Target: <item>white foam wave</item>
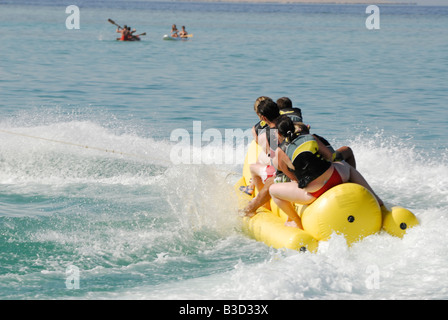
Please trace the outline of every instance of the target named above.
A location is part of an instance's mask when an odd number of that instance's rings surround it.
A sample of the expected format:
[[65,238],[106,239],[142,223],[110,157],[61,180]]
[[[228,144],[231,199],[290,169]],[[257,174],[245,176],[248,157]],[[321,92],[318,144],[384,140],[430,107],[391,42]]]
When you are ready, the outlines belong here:
[[418,210],[430,207],[447,208],[448,204],[448,180],[444,178],[448,175],[448,157],[443,154],[430,154],[416,149],[408,142],[399,140],[392,137],[385,137],[381,132],[370,139],[360,136],[349,143],[354,151],[357,161],[358,169],[382,198],[386,202],[401,205]]
[[122,184],[146,184],[155,182],[157,175],[163,172],[160,168],[166,164],[166,158],[170,147],[165,143],[156,141],[150,138],[144,138],[131,134],[117,134],[108,129],[89,121],[69,121],[31,127],[22,127],[2,128],[2,142],[0,146],[2,167],[0,171],[0,181],[4,184],[28,183],[45,184],[87,183]]
[[321,243],[317,254],[305,254],[292,251],[271,250],[266,260],[254,263],[239,262],[234,265],[234,269],[227,272],[177,282],[136,288],[131,291],[123,290],[119,296],[126,299],[223,299],[256,300],[260,299],[277,300],[340,299],[444,299],[448,297],[446,274],[447,270],[447,245],[443,231],[448,227],[448,220],[438,218],[436,223],[431,223],[412,229],[402,240],[383,233],[369,237],[351,247],[347,246],[342,236],[334,235],[329,241]]

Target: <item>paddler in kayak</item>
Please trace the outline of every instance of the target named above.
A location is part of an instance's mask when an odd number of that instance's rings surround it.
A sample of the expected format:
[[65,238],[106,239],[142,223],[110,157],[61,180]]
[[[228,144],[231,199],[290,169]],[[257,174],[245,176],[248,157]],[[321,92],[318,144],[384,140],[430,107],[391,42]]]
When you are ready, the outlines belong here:
[[127,29],[128,27],[128,41],[140,41],[140,39],[139,35],[134,35],[134,34],[136,31],[135,27],[131,32],[131,27],[128,26]]
[[137,35],[134,35],[132,34],[136,32],[136,29],[132,29],[132,32],[130,26],[124,25],[124,28],[118,27],[116,31],[117,33],[121,33],[121,37],[119,38],[117,38],[117,40],[124,41],[139,41],[140,39],[141,38]]
[[117,38],[117,40],[124,41],[128,41],[129,35],[129,31],[127,25],[123,25],[125,26],[123,28],[119,27],[118,26],[116,32],[121,34],[121,37],[119,38]]
[[182,26],[182,30],[179,32],[179,36],[182,38],[186,38],[188,37],[188,33],[185,29],[185,26]]
[[175,38],[179,37],[178,32],[178,30],[175,24],[173,24],[172,27],[171,33],[171,37]]

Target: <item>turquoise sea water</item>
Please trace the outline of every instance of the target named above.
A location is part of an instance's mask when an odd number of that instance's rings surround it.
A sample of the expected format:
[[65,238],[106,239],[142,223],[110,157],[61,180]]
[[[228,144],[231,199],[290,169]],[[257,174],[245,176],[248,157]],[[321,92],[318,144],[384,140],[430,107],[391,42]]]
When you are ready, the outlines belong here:
[[[0,1],[1,50],[0,54],[0,299],[409,299],[448,299],[447,261],[448,145],[446,141],[448,110],[448,7],[381,6],[381,30],[366,30],[365,5],[296,5],[158,2],[79,1],[80,30],[67,30],[64,1],[20,1]],[[324,136],[335,146],[350,145],[354,151],[360,171],[386,203],[404,206],[415,212],[422,224],[400,240],[384,234],[374,235],[349,248],[337,234],[313,255],[272,249],[250,239],[241,232],[232,185],[240,175],[244,153],[244,141],[205,144],[202,155],[236,154],[233,163],[174,164],[169,157],[178,140],[169,139],[175,129],[184,129],[196,135],[193,125],[200,121],[200,135],[208,129],[216,129],[224,136],[225,129],[249,129],[257,120],[252,104],[261,94],[276,98],[287,96],[300,108],[314,132]],[[140,42],[116,42],[115,26],[107,22],[109,18],[147,33]],[[173,23],[185,25],[194,38],[187,42],[162,41]],[[379,271],[379,285],[373,288],[366,284],[372,265]],[[79,288],[71,286],[72,265],[78,270]]]

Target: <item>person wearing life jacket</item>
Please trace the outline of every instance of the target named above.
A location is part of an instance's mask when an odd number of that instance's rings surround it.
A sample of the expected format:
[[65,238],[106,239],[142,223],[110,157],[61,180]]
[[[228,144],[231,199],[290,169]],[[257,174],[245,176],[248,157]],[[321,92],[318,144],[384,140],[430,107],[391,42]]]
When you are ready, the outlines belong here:
[[303,122],[303,119],[301,109],[296,107],[293,107],[292,102],[288,97],[282,97],[277,100],[277,104],[280,111],[280,115],[284,115],[285,114],[289,116],[294,123]]
[[254,110],[257,115],[260,119],[252,128],[252,134],[255,141],[256,142],[258,143],[258,137],[260,130],[264,129],[267,125],[267,123],[263,120],[261,120],[261,117],[258,110],[258,107],[261,102],[267,100],[274,101],[269,97],[265,96],[261,96],[257,98],[254,104]]
[[[250,165],[250,170],[252,177],[252,182],[245,188],[253,188],[254,185],[259,192],[255,198],[251,200],[247,206],[242,211],[247,216],[251,216],[255,215],[257,209],[268,202],[270,199],[269,188],[274,182],[277,170],[273,163],[273,158],[278,145],[278,135],[275,129],[275,120],[280,116],[278,107],[274,101],[268,98],[269,99],[262,99],[257,105],[257,109],[260,120],[266,123],[266,126],[258,132],[258,144],[262,150],[260,153],[256,162]],[[240,189],[241,191],[251,194],[246,190]]]
[[[301,109],[293,106],[292,101],[287,97],[282,97],[277,100],[277,105],[279,109],[281,115],[285,115],[289,117],[293,121],[295,128],[295,132],[302,132],[302,134],[306,132],[309,133],[310,126],[303,123],[303,119]],[[335,152],[330,144],[327,140],[320,136],[313,134],[315,138],[320,139],[325,145],[327,147],[333,151],[331,152]],[[339,154],[337,155],[340,157],[342,156]]]
[[[272,160],[275,154],[278,144],[277,140],[278,136],[275,129],[275,121],[280,116],[278,108],[275,102],[269,99],[265,99],[259,103],[257,109],[260,120],[266,124],[263,128],[258,131],[258,144],[262,150],[257,160],[257,163],[251,165],[251,173],[256,176],[253,180],[258,190],[261,190],[262,184],[257,184],[258,180],[264,183],[266,179],[271,177],[275,174],[275,169],[272,164]],[[261,177],[261,181],[257,179]]]
[[[266,96],[261,96],[256,99],[256,100],[254,104],[254,110],[260,119],[252,128],[252,132],[253,138],[256,143],[258,143],[258,136],[260,132],[268,126],[266,122],[262,120],[258,110],[258,106],[264,101],[268,101],[266,100],[272,101],[272,99]],[[253,182],[252,181],[246,186],[244,186],[240,187],[240,190],[245,193],[249,195],[252,195],[254,191],[255,186]]]
[[284,114],[277,119],[276,126],[280,143],[286,138],[285,148],[277,148],[275,161],[278,168],[288,176],[291,180],[290,182],[279,183],[271,185],[269,190],[270,194],[274,201],[288,216],[288,220],[285,225],[293,227],[303,228],[300,218],[295,210],[293,203],[308,204],[312,203],[326,191],[335,186],[349,181],[363,186],[370,191],[376,198],[379,204],[383,205],[382,201],[374,192],[362,175],[354,168],[345,162],[332,162],[333,154],[321,141],[310,134],[295,133],[295,128],[291,119]]
[[[277,100],[277,104],[280,111],[280,115],[286,115],[291,118],[295,126],[296,132],[301,130],[301,124],[303,124],[303,119],[301,109],[293,106],[292,101],[287,97],[282,97]],[[347,146],[343,146],[334,151],[334,161],[340,161],[344,160],[356,169],[356,162],[354,154],[352,149]],[[315,134],[313,135],[320,139],[326,146],[330,148],[330,144],[322,137]],[[309,131],[309,125],[308,128]]]
[[[316,138],[320,140],[332,153],[332,161],[335,162],[341,161],[345,161],[356,169],[356,162],[353,151],[350,147],[346,146],[341,147],[335,150],[329,142],[323,137],[319,135],[313,133],[312,135]],[[300,122],[298,123],[294,123],[295,128],[297,133],[306,134],[310,134],[310,126]]]

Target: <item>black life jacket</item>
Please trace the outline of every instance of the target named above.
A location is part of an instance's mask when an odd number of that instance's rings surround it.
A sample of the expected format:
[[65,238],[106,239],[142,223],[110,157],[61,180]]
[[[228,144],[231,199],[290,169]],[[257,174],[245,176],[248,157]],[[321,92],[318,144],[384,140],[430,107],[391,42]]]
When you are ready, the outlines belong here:
[[286,115],[291,118],[292,121],[295,122],[303,122],[303,118],[302,116],[301,109],[299,108],[282,108],[284,109],[280,109],[280,115]]
[[318,153],[319,148],[317,142],[311,134],[307,134],[305,135],[300,135],[287,145],[285,153],[290,159],[295,169],[291,170],[297,178],[299,187],[302,188],[306,187],[309,183],[323,174],[332,164],[329,162]]

